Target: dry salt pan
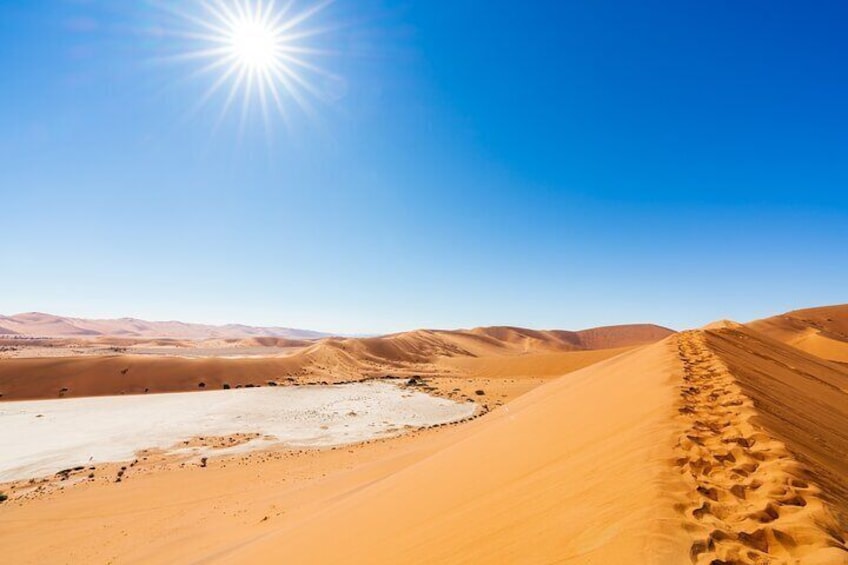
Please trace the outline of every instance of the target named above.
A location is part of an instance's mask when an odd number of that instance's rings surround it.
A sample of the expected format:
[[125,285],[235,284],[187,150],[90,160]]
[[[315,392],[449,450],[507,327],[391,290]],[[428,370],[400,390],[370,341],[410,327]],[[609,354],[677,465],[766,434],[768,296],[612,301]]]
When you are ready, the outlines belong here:
[[399,434],[405,426],[422,427],[458,421],[472,416],[476,407],[469,403],[459,403],[402,388],[386,381],[324,386],[260,388],[205,392],[13,402],[0,404],[0,482],[43,476],[73,466],[131,459],[138,450],[149,448],[166,449],[182,441],[199,436],[224,436],[239,433],[257,433],[264,437],[235,448],[243,451],[278,444],[294,447],[325,447],[343,445]]

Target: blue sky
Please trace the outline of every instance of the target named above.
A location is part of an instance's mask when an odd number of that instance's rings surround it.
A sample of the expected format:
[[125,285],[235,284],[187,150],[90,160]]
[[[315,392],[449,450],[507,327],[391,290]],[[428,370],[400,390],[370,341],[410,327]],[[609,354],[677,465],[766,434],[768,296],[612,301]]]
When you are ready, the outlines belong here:
[[501,324],[565,328],[645,321],[683,328],[727,317],[743,321],[803,306],[848,302],[848,34],[845,2],[690,2],[624,1],[562,2],[338,0],[307,22],[322,33],[311,40],[325,51],[309,60],[325,69],[309,111],[284,96],[287,121],[273,115],[267,129],[253,107],[245,121],[217,95],[197,112],[190,112],[217,74],[193,76],[195,62],[167,59],[187,45],[169,32],[175,18],[152,2],[89,0],[7,0],[0,5],[0,178],[0,313],[37,310],[69,315],[273,324],[352,333]]

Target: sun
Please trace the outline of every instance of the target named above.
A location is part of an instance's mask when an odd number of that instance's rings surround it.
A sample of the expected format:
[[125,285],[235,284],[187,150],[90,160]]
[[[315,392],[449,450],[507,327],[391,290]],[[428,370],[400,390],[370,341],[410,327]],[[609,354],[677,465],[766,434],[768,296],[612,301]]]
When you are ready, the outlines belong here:
[[176,16],[181,28],[173,34],[186,40],[180,52],[172,58],[179,61],[200,62],[191,77],[211,77],[209,86],[193,108],[192,113],[205,106],[218,96],[223,102],[221,118],[241,101],[242,125],[247,115],[258,108],[267,128],[273,108],[284,119],[293,104],[312,114],[311,100],[325,97],[317,84],[341,80],[325,70],[315,60],[331,53],[316,43],[333,27],[326,24],[320,28],[315,22],[318,16],[333,0],[327,0],[298,6],[295,0],[279,3],[275,0],[194,0],[194,4],[186,8],[175,7],[173,2],[163,3],[162,8]]
[[231,56],[235,57],[242,66],[255,71],[264,72],[272,69],[277,60],[282,47],[280,37],[265,21],[246,19],[242,21],[234,22],[229,37],[229,44],[231,51]]

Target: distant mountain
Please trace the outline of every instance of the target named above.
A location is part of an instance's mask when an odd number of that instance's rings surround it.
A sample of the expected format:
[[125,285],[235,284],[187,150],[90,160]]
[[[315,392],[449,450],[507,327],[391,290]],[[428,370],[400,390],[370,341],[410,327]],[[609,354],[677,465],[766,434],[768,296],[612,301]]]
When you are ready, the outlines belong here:
[[56,338],[116,337],[135,338],[232,339],[259,337],[272,337],[298,340],[328,338],[330,334],[307,330],[279,327],[258,327],[236,324],[219,326],[169,321],[160,322],[126,318],[106,320],[95,320],[65,317],[35,312],[7,316],[0,315],[0,335],[13,335]]

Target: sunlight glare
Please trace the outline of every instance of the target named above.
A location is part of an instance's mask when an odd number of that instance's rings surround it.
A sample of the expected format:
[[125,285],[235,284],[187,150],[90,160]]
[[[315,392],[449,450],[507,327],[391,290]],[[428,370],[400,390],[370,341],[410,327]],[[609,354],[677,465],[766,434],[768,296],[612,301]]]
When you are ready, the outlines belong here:
[[259,71],[266,71],[272,67],[277,56],[278,46],[278,39],[273,29],[268,26],[266,22],[256,21],[240,21],[235,23],[230,36],[230,46],[234,55],[238,58],[241,64]]
[[315,47],[311,42],[327,32],[327,28],[309,27],[316,15],[323,11],[333,0],[304,3],[304,8],[296,9],[294,0],[280,4],[275,0],[196,0],[197,9],[180,9],[169,3],[162,7],[177,16],[184,26],[178,35],[190,41],[190,47],[172,59],[207,62],[193,75],[218,74],[197,103],[193,112],[204,106],[220,91],[224,92],[221,120],[238,98],[242,101],[241,119],[243,127],[247,116],[254,109],[260,110],[265,126],[269,128],[269,110],[273,107],[285,120],[289,102],[293,102],[308,114],[313,114],[309,98],[316,98],[326,101],[327,97],[316,84],[332,84],[342,80],[320,67],[312,60],[330,52]]

